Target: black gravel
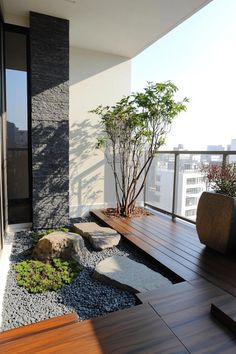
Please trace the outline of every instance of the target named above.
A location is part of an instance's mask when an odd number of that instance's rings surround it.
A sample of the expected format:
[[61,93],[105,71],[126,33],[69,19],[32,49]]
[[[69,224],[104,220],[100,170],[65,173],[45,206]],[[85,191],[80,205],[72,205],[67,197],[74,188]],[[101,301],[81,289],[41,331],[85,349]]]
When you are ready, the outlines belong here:
[[32,244],[32,239],[29,232],[17,232],[15,236],[12,250],[11,259],[12,265],[8,275],[6,290],[4,296],[2,319],[2,326],[1,330],[6,330],[64,314],[70,312],[77,312],[80,321],[103,315],[107,313],[134,306],[137,302],[135,296],[127,292],[93,280],[90,276],[95,266],[102,260],[113,255],[117,255],[126,256],[134,260],[145,264],[151,268],[157,270],[154,266],[150,263],[138,252],[128,244],[122,240],[118,246],[113,248],[98,252],[91,249],[90,245],[86,243],[81,262],[82,270],[70,285],[65,285],[59,291],[46,292],[39,294],[29,294],[24,288],[17,285],[15,278],[15,273],[13,268],[13,264],[24,259],[29,255]]

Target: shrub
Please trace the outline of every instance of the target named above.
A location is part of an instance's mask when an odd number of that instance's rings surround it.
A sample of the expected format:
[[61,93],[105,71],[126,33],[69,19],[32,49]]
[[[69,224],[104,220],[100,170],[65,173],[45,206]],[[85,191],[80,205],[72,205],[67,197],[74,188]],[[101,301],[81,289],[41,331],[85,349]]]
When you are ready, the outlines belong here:
[[223,194],[232,197],[236,197],[236,163],[231,163],[221,166],[215,164],[204,166],[202,166],[201,171],[204,175],[207,181],[210,188],[217,193]]
[[135,209],[136,200],[144,188],[148,173],[154,157],[161,146],[165,143],[165,139],[174,118],[180,113],[186,110],[187,97],[180,101],[175,100],[175,94],[178,89],[171,81],[163,83],[148,83],[143,92],[137,92],[123,98],[113,106],[99,106],[90,112],[100,116],[103,135],[97,141],[96,148],[103,148],[106,158],[112,169],[115,185],[115,189],[118,214],[125,216],[131,216]]
[[54,291],[59,289],[65,284],[70,284],[75,277],[77,277],[78,272],[81,270],[77,263],[73,262],[62,261],[58,258],[54,258],[51,263],[46,264],[40,261],[34,260],[27,260],[20,262],[15,265],[15,268],[17,284],[26,288],[29,293],[40,293],[46,291]]

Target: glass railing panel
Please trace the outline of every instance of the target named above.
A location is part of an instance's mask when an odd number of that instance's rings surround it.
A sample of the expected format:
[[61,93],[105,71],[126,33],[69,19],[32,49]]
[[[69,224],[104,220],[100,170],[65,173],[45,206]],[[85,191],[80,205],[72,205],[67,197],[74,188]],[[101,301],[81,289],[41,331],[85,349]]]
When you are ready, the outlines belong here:
[[174,154],[163,154],[159,153],[154,159],[151,167],[149,171],[146,187],[146,203],[163,210],[168,212],[172,212],[173,187],[174,175],[174,158],[175,160]]
[[197,209],[199,200],[202,192],[207,190],[207,184],[201,171],[202,165],[217,164],[221,165],[223,160],[223,156],[219,154],[220,155],[200,154],[182,154],[178,156],[177,172],[176,191],[175,214],[179,215],[192,221],[196,221]]
[[229,153],[228,158],[229,163],[236,163],[236,154],[232,155],[230,154]]

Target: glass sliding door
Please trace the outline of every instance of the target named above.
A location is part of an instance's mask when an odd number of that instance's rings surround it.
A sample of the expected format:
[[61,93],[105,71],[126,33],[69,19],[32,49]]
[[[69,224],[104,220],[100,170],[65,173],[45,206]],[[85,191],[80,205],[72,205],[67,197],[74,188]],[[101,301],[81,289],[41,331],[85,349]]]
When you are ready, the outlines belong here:
[[28,74],[27,51],[27,33],[19,30],[12,30],[7,27],[5,31],[5,40],[6,96],[7,124],[7,181],[8,203],[8,224],[27,223],[31,221],[31,195],[29,171],[30,167],[29,148],[29,138],[28,99]]
[[1,13],[0,16],[0,251],[3,247],[4,238],[7,222],[7,210],[6,212],[7,205],[6,190],[5,185],[6,187],[6,159],[5,138],[5,93],[4,76],[5,78],[4,71],[4,46],[3,41],[4,35],[3,22],[1,18]]

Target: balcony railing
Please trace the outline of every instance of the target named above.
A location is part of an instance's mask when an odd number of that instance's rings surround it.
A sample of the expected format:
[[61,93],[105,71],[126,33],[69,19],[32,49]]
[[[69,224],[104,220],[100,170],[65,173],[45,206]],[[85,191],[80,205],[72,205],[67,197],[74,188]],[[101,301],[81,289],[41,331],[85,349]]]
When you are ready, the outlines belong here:
[[236,151],[177,151],[160,151],[155,157],[148,175],[144,195],[144,205],[155,210],[171,215],[173,219],[177,217],[189,222],[195,223],[198,202],[203,191],[207,191],[207,185],[200,170],[201,166],[206,163],[223,165],[228,162],[236,162]]

